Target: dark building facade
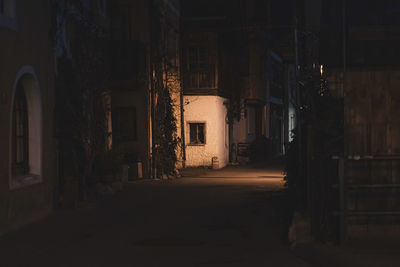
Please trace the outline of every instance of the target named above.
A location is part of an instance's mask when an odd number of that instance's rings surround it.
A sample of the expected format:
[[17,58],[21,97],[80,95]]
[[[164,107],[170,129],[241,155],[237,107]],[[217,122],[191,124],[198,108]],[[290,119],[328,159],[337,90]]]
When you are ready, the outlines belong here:
[[40,1],[35,3],[31,1],[15,1],[9,0],[0,2],[0,97],[0,120],[3,126],[0,135],[0,234],[38,219],[46,215],[52,210],[55,190],[54,185],[57,177],[56,166],[56,141],[54,137],[54,83],[52,51],[52,41],[48,33],[51,28],[51,7],[48,1]]
[[[1,121],[5,127],[1,133],[2,141],[0,175],[0,234],[49,214],[54,207],[65,207],[76,206],[77,202],[93,197],[93,192],[107,184],[141,178],[158,177],[174,174],[175,169],[182,166],[182,151],[178,145],[181,134],[180,122],[182,97],[180,88],[180,12],[179,1],[44,1],[39,5],[24,1],[0,1],[1,70],[0,79],[0,96]],[[162,139],[164,135],[171,137],[166,141]],[[170,128],[163,127],[169,123]]]
[[399,40],[399,22],[398,15],[400,8],[398,1],[345,1],[338,3],[334,1],[327,1],[322,4],[321,37],[321,62],[326,68],[325,74],[332,95],[344,102],[344,144],[342,149],[344,165],[342,183],[344,190],[342,198],[346,201],[341,208],[346,212],[347,216],[343,218],[341,227],[345,238],[350,238],[366,236],[398,236],[398,216],[395,217],[399,201],[398,194],[395,188],[399,181],[398,165],[399,161],[399,125],[397,104],[399,95],[397,88],[399,87],[399,54],[398,50]]
[[265,154],[272,156],[284,154],[291,139],[290,133],[296,125],[297,110],[296,59],[296,45],[295,31],[286,25],[284,33],[276,33],[277,24],[274,15],[280,9],[271,1],[234,1],[120,0],[42,1],[43,5],[34,5],[27,1],[2,0],[0,8],[0,28],[2,55],[0,80],[1,90],[0,100],[1,120],[6,126],[1,139],[3,143],[0,188],[0,233],[48,214],[54,206],[76,206],[77,202],[92,197],[97,189],[112,184],[143,178],[167,178],[182,167],[209,166],[221,168],[232,162],[247,162]]

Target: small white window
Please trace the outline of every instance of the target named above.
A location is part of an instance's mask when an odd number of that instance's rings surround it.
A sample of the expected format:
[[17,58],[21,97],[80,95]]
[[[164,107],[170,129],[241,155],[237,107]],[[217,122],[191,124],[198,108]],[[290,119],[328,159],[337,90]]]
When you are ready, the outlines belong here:
[[205,144],[205,123],[189,123],[190,139],[190,144],[193,145],[200,145]]

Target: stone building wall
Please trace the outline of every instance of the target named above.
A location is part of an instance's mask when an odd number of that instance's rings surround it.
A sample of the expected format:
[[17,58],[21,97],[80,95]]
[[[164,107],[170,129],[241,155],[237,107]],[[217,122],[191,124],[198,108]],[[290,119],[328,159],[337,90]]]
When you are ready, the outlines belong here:
[[[49,33],[51,20],[51,8],[49,2],[44,0],[36,1],[23,0],[19,1],[7,1],[16,3],[13,14],[6,14],[0,15],[0,109],[0,120],[2,127],[0,134],[0,234],[31,222],[44,216],[51,211],[53,204],[54,185],[56,180],[55,145],[53,122],[54,98],[54,72],[51,41]],[[25,177],[16,177],[11,172],[11,159],[12,155],[11,134],[13,103],[17,86],[22,86],[25,91],[27,100],[29,128],[29,161],[30,173]]]

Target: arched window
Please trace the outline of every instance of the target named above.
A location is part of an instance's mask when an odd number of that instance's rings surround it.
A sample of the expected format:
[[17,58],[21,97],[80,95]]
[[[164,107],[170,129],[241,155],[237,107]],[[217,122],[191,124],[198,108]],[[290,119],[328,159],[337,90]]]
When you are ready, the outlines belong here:
[[43,127],[41,97],[40,90],[34,70],[31,66],[24,66],[17,75],[13,90],[13,98],[11,110],[10,127],[10,187],[14,188],[42,181],[42,125]]
[[28,113],[27,104],[25,92],[23,87],[19,84],[15,95],[13,111],[12,134],[12,174],[18,176],[25,175],[29,173],[29,136]]

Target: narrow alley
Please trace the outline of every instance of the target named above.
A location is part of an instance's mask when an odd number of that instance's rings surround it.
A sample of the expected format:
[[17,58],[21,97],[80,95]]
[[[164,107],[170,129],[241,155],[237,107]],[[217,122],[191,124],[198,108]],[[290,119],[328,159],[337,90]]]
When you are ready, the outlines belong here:
[[400,1],[320,0],[0,0],[0,183],[0,267],[28,266],[52,267],[151,266],[327,266],[400,267]]
[[244,168],[231,166],[222,170],[192,169],[186,170],[182,178],[171,180],[139,180],[126,186],[122,192],[103,198],[95,204],[85,206],[75,211],[56,211],[46,219],[0,237],[0,246],[2,265],[7,267],[18,266],[310,266],[289,252],[286,237],[288,212],[283,191],[284,183],[281,170],[251,167]]

